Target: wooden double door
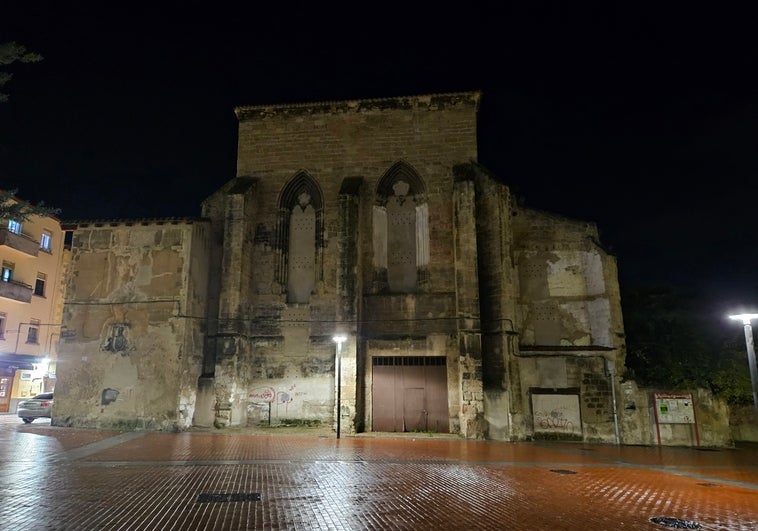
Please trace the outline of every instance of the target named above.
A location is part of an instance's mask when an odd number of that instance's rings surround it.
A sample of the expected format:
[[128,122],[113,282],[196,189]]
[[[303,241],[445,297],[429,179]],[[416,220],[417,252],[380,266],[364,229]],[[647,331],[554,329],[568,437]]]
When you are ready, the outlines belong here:
[[383,432],[428,432],[449,433],[449,408],[448,404],[446,359],[442,357],[402,356],[387,356],[372,358],[372,431]]

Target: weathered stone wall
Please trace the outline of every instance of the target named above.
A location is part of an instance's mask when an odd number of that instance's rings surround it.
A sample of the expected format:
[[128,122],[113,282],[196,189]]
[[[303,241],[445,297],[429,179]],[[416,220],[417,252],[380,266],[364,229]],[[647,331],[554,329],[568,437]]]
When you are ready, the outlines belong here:
[[[209,340],[206,366],[213,359],[217,425],[292,422],[334,422],[334,333],[347,333],[352,339],[344,344],[342,423],[349,431],[372,428],[371,363],[374,357],[414,349],[406,355],[443,356],[447,359],[450,429],[469,437],[524,439],[534,435],[531,394],[562,370],[559,380],[582,394],[574,413],[582,418],[580,433],[589,440],[614,440],[616,429],[611,382],[625,359],[615,260],[600,247],[595,225],[514,206],[508,188],[476,164],[476,115],[479,93],[294,105],[241,107],[236,110],[239,119],[238,176],[203,205],[220,240],[211,271],[218,271],[219,285],[211,288],[210,300],[217,301],[218,328]],[[383,202],[392,192],[383,179],[400,172],[428,219],[416,228],[430,256],[419,268],[418,289],[396,294],[388,289],[387,257],[381,255],[381,241],[395,237],[379,224],[384,219]],[[288,303],[281,203],[296,180],[313,196],[323,233],[317,235],[317,281],[307,304]],[[434,338],[452,337],[455,348]]]
[[618,404],[619,421],[622,437],[621,443],[633,445],[648,445],[655,444],[654,418],[653,418],[648,390],[639,388],[634,380],[625,380],[620,383],[620,400]]
[[731,437],[733,441],[758,442],[758,412],[756,412],[754,405],[739,406],[736,405],[730,406],[729,418],[729,422],[731,430]]
[[670,424],[656,420],[654,393],[658,391],[645,388],[639,388],[634,381],[628,380],[621,383],[621,398],[619,413],[622,429],[622,443],[633,445],[689,446],[714,447],[733,447],[735,441],[756,441],[748,436],[742,439],[749,431],[750,422],[744,422],[739,413],[734,414],[740,408],[731,407],[706,389],[682,390],[680,394],[691,394],[693,403],[694,416],[692,424]]
[[729,447],[734,443],[729,425],[729,407],[724,401],[714,396],[708,389],[697,389],[693,392],[695,411],[695,418],[697,430],[696,444],[705,447]]
[[462,434],[468,438],[483,438],[486,431],[484,405],[483,380],[482,337],[481,333],[477,241],[476,191],[474,180],[457,179],[455,185],[454,223],[456,306],[456,313],[459,329],[460,369],[460,385],[462,392],[461,415],[460,422]]
[[[97,423],[115,419],[154,419],[153,404],[171,405],[175,413],[164,413],[162,423],[252,427],[284,424],[333,425],[338,417],[343,433],[373,429],[373,364],[411,358],[446,370],[430,369],[437,379],[445,375],[448,389],[429,391],[443,404],[434,403],[434,424],[469,438],[524,439],[561,432],[588,440],[614,440],[613,386],[625,355],[615,260],[598,245],[595,225],[514,206],[509,189],[477,164],[476,118],[480,94],[476,92],[367,100],[239,108],[238,174],[202,203],[203,224],[194,226],[193,237],[164,246],[171,234],[135,226],[79,227],[74,255],[73,299],[67,309],[70,323],[81,331],[69,346],[74,374],[91,383],[82,394],[68,393],[68,422],[86,423],[72,412],[88,410]],[[97,412],[83,405],[107,379],[108,368],[118,365],[119,378],[108,387],[127,397],[103,400]],[[88,354],[108,336],[135,347],[130,355]],[[162,386],[163,394],[141,381],[145,363],[163,383],[174,379],[178,387]],[[385,387],[402,396],[406,384],[396,379]],[[93,273],[101,267],[115,268],[102,283]],[[338,354],[334,334],[347,336]],[[197,328],[186,328],[196,316]]]
[[[514,208],[512,214],[514,241],[513,255],[517,273],[518,292],[516,311],[516,326],[519,346],[520,398],[522,404],[529,404],[531,395],[545,389],[565,389],[565,405],[553,408],[552,415],[559,416],[562,407],[572,411],[571,422],[575,430],[570,435],[597,442],[614,442],[621,438],[618,416],[618,371],[624,367],[625,347],[615,259],[599,245],[596,225],[531,209]],[[525,431],[514,435],[524,437],[537,435],[536,419],[526,419]],[[577,430],[578,414],[574,412],[573,390],[578,390],[582,430]]]
[[[53,424],[78,426],[183,429],[191,426],[335,425],[339,417],[342,433],[373,430],[373,364],[428,363],[436,383],[447,377],[434,403],[435,424],[467,437],[507,440],[553,438],[655,445],[657,434],[649,392],[621,379],[626,352],[615,258],[601,248],[596,225],[516,205],[508,187],[476,163],[479,92],[365,100],[239,108],[238,174],[202,203],[202,220],[149,220],[81,223],[74,233]],[[697,405],[703,445],[728,445],[724,406],[697,391]],[[689,435],[669,426],[663,430],[667,443],[682,444]],[[419,387],[394,379],[396,397]],[[287,254],[300,250],[292,241],[309,243],[299,262]],[[338,355],[334,334],[347,336]],[[738,437],[754,437],[749,425]]]
[[486,437],[501,440],[508,440],[514,437],[514,425],[521,425],[523,421],[519,379],[519,365],[513,356],[516,336],[515,319],[516,284],[514,275],[513,252],[513,233],[510,219],[512,209],[511,196],[508,188],[474,161],[454,168],[457,183],[471,182],[474,186],[475,200],[471,210],[475,217],[475,230],[476,250],[470,255],[476,257],[476,269],[474,273],[478,281],[478,302],[480,317],[482,355],[481,384],[483,389],[484,431]]
[[[452,167],[476,158],[476,115],[479,93],[455,94],[299,105],[241,107],[236,110],[239,118],[238,177],[205,202],[204,209],[222,243],[210,271],[219,270],[220,286],[211,288],[211,301],[218,290],[218,330],[208,343],[215,353],[206,355],[206,360],[215,359],[213,377],[217,406],[226,409],[215,422],[222,425],[287,422],[334,422],[335,333],[347,333],[352,339],[343,344],[342,391],[343,430],[370,429],[370,388],[366,383],[372,357],[372,338],[402,344],[409,339],[428,338],[423,343],[435,346],[416,355],[450,356],[447,345],[440,351],[435,336],[458,335],[458,316],[465,314],[464,328],[478,329],[478,296],[475,251],[454,248],[454,241],[475,247],[472,211],[470,224],[457,226],[453,210],[455,194]],[[417,177],[422,191],[415,199],[428,205],[429,261],[423,272],[421,293],[376,293],[372,217],[381,177],[398,168]],[[308,188],[323,219],[323,234],[317,234],[317,282],[307,304],[288,303],[280,265],[284,255],[280,201],[283,192],[293,178],[316,183]],[[460,429],[461,398],[465,393],[473,431],[482,411],[480,346],[478,336],[456,342],[459,354],[471,357],[465,376],[450,373],[451,426]],[[464,291],[458,285],[466,282],[473,287]],[[448,366],[459,369],[454,356]],[[246,189],[241,179],[254,183]],[[464,228],[468,237],[455,234]]]
[[196,399],[197,380],[202,364],[202,336],[204,304],[208,271],[205,261],[207,239],[205,223],[190,220],[80,223],[73,233],[70,268],[63,322],[67,333],[60,346],[60,362],[53,425],[109,428],[184,429],[191,425]]
[[[578,354],[560,356],[556,354],[522,354],[519,364],[522,388],[528,390],[526,400],[527,408],[525,412],[530,421],[526,428],[526,433],[529,437],[544,438],[576,438],[590,442],[616,442],[615,433],[615,424],[610,376],[605,370],[606,361],[603,356],[576,353]],[[562,399],[556,399],[552,407],[544,411],[535,411],[533,395],[554,394],[566,397]]]
[[[431,291],[453,291],[455,278],[451,261],[453,232],[452,207],[453,189],[452,166],[476,158],[476,110],[479,95],[466,93],[452,96],[433,96],[302,105],[240,108],[237,112],[240,119],[238,157],[238,174],[261,177],[260,200],[263,206],[259,222],[273,235],[277,198],[283,186],[296,172],[304,170],[319,183],[325,199],[326,237],[328,242],[339,230],[336,204],[340,187],[346,178],[360,177],[364,180],[361,189],[361,264],[371,264],[372,246],[371,211],[378,181],[395,163],[402,161],[417,172],[425,183],[429,209],[432,246],[430,261]],[[372,284],[372,270],[366,266],[361,271],[364,287]],[[337,257],[330,247],[331,266]],[[333,282],[326,267],[324,278]]]

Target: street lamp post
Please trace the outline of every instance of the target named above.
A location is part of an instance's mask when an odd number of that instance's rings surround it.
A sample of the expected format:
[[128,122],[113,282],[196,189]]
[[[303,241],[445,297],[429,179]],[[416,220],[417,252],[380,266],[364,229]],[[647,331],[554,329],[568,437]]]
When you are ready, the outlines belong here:
[[342,344],[348,339],[343,335],[336,335],[331,339],[337,344],[335,361],[336,369],[336,390],[337,394],[336,403],[336,438],[340,439],[341,429],[341,358]]
[[756,363],[756,359],[752,329],[751,320],[758,318],[758,314],[738,314],[728,316],[734,320],[738,320],[743,322],[751,380],[754,405],[756,415],[758,415],[758,367]]

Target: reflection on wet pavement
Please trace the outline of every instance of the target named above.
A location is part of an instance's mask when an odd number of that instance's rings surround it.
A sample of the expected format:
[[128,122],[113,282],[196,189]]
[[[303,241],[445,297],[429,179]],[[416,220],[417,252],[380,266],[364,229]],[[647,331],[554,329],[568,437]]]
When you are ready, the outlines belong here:
[[0,529],[304,529],[589,529],[664,529],[667,522],[694,522],[702,529],[758,529],[758,445],[709,452],[688,448],[635,447],[576,444],[549,444],[472,441],[450,438],[332,437],[207,433],[108,432],[0,422],[0,467],[4,481],[0,489]]

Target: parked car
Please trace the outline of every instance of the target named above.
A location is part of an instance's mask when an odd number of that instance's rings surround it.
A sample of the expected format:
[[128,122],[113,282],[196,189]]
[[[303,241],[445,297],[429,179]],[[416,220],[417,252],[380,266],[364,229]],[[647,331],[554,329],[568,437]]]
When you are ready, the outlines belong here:
[[27,424],[32,422],[37,418],[51,418],[51,412],[53,404],[53,392],[48,392],[39,394],[29,399],[24,400],[18,403],[17,410],[17,415]]

